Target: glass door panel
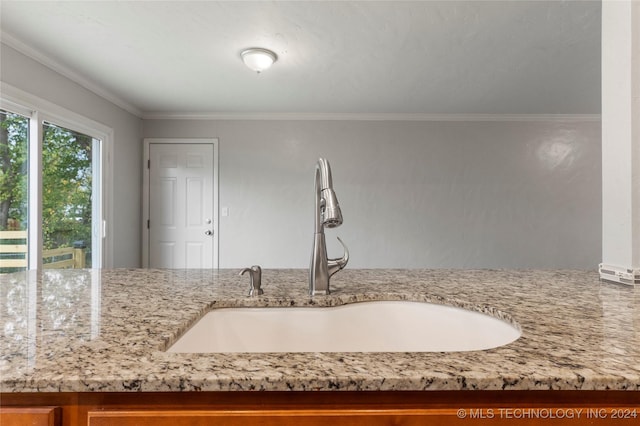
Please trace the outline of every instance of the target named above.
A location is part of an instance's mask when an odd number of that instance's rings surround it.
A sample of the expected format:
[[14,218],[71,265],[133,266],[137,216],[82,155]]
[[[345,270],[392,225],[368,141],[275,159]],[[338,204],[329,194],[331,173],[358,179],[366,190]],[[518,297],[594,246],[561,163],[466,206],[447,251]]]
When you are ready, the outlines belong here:
[[9,273],[27,269],[28,265],[27,245],[28,219],[28,164],[29,130],[29,118],[4,110],[0,110],[0,273]]
[[96,186],[93,163],[96,156],[96,146],[99,150],[99,142],[90,136],[49,123],[45,122],[43,130],[42,169],[42,198],[43,268],[84,268],[99,267],[99,261],[93,262],[93,256],[100,253],[93,253],[92,244],[96,223],[100,218],[100,214],[94,215],[95,196],[99,198],[99,191],[93,191]]

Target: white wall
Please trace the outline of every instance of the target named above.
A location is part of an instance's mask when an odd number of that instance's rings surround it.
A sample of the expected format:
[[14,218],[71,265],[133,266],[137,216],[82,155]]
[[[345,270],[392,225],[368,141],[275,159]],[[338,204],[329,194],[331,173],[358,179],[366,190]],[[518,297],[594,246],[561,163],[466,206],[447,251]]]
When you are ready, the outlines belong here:
[[602,115],[603,167],[603,249],[602,257],[606,269],[617,267],[626,270],[635,270],[640,281],[640,81],[638,77],[640,73],[640,6],[639,2],[623,1],[604,1],[602,11],[603,18],[602,33]]
[[344,225],[327,233],[330,258],[343,254],[334,237],[339,234],[351,250],[350,268],[398,267],[505,268],[572,268],[595,269],[601,259],[601,150],[599,122],[492,122],[270,121],[144,120],[143,137],[218,137],[220,141],[220,206],[229,208],[229,216],[220,218],[220,267],[242,267],[257,263],[266,268],[308,266],[313,234],[313,181],[316,158],[326,156],[332,165],[335,189],[343,211]]
[[140,227],[141,205],[142,158],[141,135],[141,120],[56,72],[1,43],[0,48],[0,79],[17,88],[110,127],[114,130],[113,186],[114,190],[113,209],[113,221],[116,225],[113,231],[113,263],[115,267],[139,267],[141,262],[141,231]]

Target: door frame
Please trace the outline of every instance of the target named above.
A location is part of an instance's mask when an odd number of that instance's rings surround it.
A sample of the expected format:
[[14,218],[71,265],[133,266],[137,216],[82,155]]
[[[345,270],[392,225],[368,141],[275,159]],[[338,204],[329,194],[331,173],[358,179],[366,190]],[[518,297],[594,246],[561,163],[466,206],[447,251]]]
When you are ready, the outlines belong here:
[[149,268],[149,248],[150,234],[148,226],[149,214],[150,180],[150,144],[171,144],[175,145],[184,144],[209,144],[213,146],[213,222],[214,241],[213,242],[213,268],[217,269],[219,264],[219,204],[218,200],[219,194],[219,142],[218,138],[195,138],[191,139],[183,138],[144,138],[143,166],[143,203],[142,228],[142,268]]

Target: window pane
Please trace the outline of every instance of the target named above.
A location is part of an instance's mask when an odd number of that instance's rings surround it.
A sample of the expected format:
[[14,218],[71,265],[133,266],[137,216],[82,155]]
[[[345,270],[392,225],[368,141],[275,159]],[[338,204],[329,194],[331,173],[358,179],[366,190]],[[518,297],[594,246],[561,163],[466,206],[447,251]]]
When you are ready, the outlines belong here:
[[92,228],[92,200],[93,190],[92,153],[94,142],[92,137],[48,123],[44,123],[42,160],[43,164],[43,208],[42,212],[43,222],[42,226],[43,236],[43,267],[48,268],[90,268],[92,264],[91,254]]
[[29,118],[0,109],[0,273],[6,273],[27,269],[28,183],[28,162]]

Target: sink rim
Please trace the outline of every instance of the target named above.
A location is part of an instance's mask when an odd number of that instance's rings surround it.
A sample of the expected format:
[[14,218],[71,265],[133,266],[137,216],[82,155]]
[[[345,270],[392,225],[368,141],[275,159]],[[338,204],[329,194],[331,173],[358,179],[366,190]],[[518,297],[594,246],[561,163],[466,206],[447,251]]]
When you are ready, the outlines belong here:
[[[477,350],[482,351],[499,349],[519,341],[524,335],[523,329],[519,322],[509,313],[487,304],[476,304],[453,298],[446,298],[436,295],[422,294],[386,293],[377,295],[361,294],[355,295],[333,294],[319,298],[272,298],[265,296],[259,298],[216,300],[208,305],[186,321],[170,336],[165,339],[159,350],[172,355],[183,355],[208,354],[204,352],[169,352],[170,348],[208,314],[214,311],[224,309],[249,309],[253,308],[272,309],[283,309],[294,308],[317,309],[329,308],[369,302],[412,302],[430,304],[466,310],[474,313],[483,314],[502,321],[511,326],[519,333],[519,337],[510,342],[491,348]],[[368,353],[372,354],[385,352],[371,352],[363,351],[357,353]],[[324,351],[321,353],[339,353],[335,351]],[[233,352],[240,354],[253,352]],[[306,353],[304,352],[291,352],[295,353]]]

